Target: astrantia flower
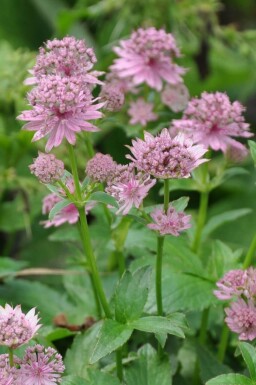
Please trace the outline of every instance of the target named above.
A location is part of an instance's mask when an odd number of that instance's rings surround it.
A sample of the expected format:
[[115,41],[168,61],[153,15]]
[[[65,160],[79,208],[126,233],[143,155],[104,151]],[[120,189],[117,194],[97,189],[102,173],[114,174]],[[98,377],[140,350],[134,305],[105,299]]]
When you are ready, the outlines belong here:
[[129,39],[120,41],[120,47],[115,47],[114,50],[119,57],[110,68],[117,73],[120,78],[131,77],[133,84],[137,85],[146,82],[150,87],[159,91],[162,87],[163,80],[174,85],[182,82],[181,76],[185,73],[185,69],[172,62],[172,57],[181,56],[175,40],[172,34],[167,33],[162,29],[158,30],[153,27],[146,29],[141,28],[134,32]]
[[74,76],[82,77],[82,81],[85,83],[89,83],[93,84],[97,83],[102,84],[97,78],[97,72],[89,72],[97,60],[93,49],[86,46],[85,42],[82,40],[78,40],[73,37],[65,37],[61,40],[56,39],[48,40],[45,44],[45,46],[40,48],[39,55],[37,56],[36,63],[32,71],[30,71],[33,77],[27,79],[26,84],[34,84],[41,80],[45,75],[58,75],[62,77],[67,77]]
[[86,166],[86,174],[87,174],[89,178],[96,182],[104,182],[111,178],[114,174],[117,167],[117,164],[110,155],[106,154],[106,155],[99,153],[97,153],[94,157],[89,160]]
[[146,101],[141,98],[139,98],[139,99],[135,101],[130,103],[130,107],[128,110],[128,114],[129,114],[131,118],[130,120],[130,124],[140,124],[144,127],[148,122],[152,121],[155,121],[157,118],[157,116],[152,110],[154,106],[153,103],[146,102]]
[[9,359],[9,355],[7,354],[1,354],[0,357],[0,385],[15,385],[18,383],[16,382],[18,375],[18,370],[15,365],[20,364],[20,360],[15,356],[13,358],[15,366],[11,367],[10,368]]
[[232,303],[230,307],[225,309],[226,314],[227,316],[225,320],[229,328],[234,332],[239,334],[239,340],[254,340],[256,337],[256,309],[253,301],[249,300],[247,304],[243,299],[239,298],[237,301]]
[[196,143],[200,143],[207,147],[225,152],[231,146],[241,148],[242,145],[232,137],[250,137],[252,134],[248,131],[249,125],[245,123],[242,114],[244,111],[244,107],[237,101],[231,103],[227,95],[221,92],[211,93],[204,92],[199,99],[195,98],[190,101],[181,120],[174,120],[172,126],[173,128],[184,132],[191,136]]
[[174,86],[175,85],[166,85],[164,89],[161,94],[161,99],[162,103],[169,107],[172,111],[177,112],[181,111],[185,109],[188,103],[189,97],[189,93],[187,87],[182,83],[181,83]]
[[54,154],[48,154],[40,153],[39,151],[39,156],[35,159],[33,164],[29,166],[31,173],[35,175],[39,180],[40,182],[48,184],[53,183],[58,180],[63,176],[64,170],[64,163],[60,160],[57,159]]
[[63,364],[62,358],[60,354],[58,354],[56,350],[50,347],[46,348],[40,345],[35,345],[35,346],[27,348],[19,370],[19,378],[20,384],[25,385],[55,385],[61,383],[61,376],[65,368]]
[[225,300],[230,299],[234,296],[241,296],[245,291],[248,278],[248,274],[247,270],[232,270],[227,273],[216,283],[218,290],[215,290],[214,293],[217,298],[221,300]]
[[[249,151],[245,146],[240,143],[237,142],[237,144],[238,145],[234,146],[232,145],[227,147],[225,154],[229,162],[234,163],[240,163],[244,161],[248,156],[249,155]],[[240,145],[239,147],[238,144]]]
[[129,166],[121,166],[117,172],[116,177],[109,182],[106,191],[115,198],[118,202],[120,207],[117,212],[117,214],[121,213],[126,216],[133,206],[139,208],[143,200],[148,194],[149,190],[153,187],[157,180],[152,180],[149,175],[143,174],[141,173],[135,174],[133,167]]
[[20,305],[19,305],[14,308],[7,304],[6,303],[5,307],[0,306],[0,345],[4,345],[12,348],[16,348],[26,343],[32,339],[41,325],[38,324],[39,320],[37,315],[35,315],[35,308],[31,309],[27,314],[22,313]]
[[107,84],[102,87],[99,97],[104,103],[105,101],[104,108],[105,109],[109,111],[119,111],[123,105],[125,100],[125,98],[124,94],[119,87],[114,86],[114,85]]
[[90,89],[81,84],[81,78],[77,77],[63,78],[59,76],[50,75],[43,78],[38,85],[28,95],[28,99],[33,109],[25,111],[17,118],[24,121],[28,121],[23,128],[32,131],[36,131],[32,141],[39,140],[48,135],[49,137],[46,147],[46,151],[50,151],[52,148],[60,145],[65,137],[70,144],[75,144],[76,140],[75,133],[82,131],[99,131],[97,127],[86,121],[100,118],[103,114],[97,110],[102,107],[104,103],[93,104],[95,100],[92,97]]
[[131,159],[139,170],[152,175],[157,178],[167,179],[170,178],[189,178],[191,171],[206,160],[201,158],[207,151],[202,145],[193,145],[193,142],[182,134],[178,135],[174,138],[171,137],[167,129],[163,129],[160,135],[155,137],[146,131],[144,135],[144,140],[140,139],[131,141],[133,146],[127,146],[133,154],[126,157]]
[[151,230],[158,231],[161,235],[165,235],[170,234],[175,236],[179,236],[181,231],[183,231],[191,227],[190,218],[191,220],[191,215],[187,215],[183,212],[178,212],[172,205],[170,205],[166,214],[163,209],[159,209],[157,208],[150,214],[154,222],[147,225]]

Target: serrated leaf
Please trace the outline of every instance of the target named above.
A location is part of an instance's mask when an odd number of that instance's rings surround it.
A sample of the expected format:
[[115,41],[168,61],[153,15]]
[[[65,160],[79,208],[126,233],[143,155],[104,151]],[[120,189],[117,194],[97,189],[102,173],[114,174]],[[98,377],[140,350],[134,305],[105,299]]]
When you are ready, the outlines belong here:
[[117,349],[123,345],[130,337],[133,331],[132,329],[127,327],[127,325],[121,324],[114,320],[108,319],[104,321],[99,333],[96,344],[94,350],[90,359],[90,363],[93,364],[99,360]]
[[184,211],[188,204],[190,198],[185,196],[171,202],[170,202],[171,204],[178,212],[183,211]]
[[66,376],[62,377],[61,384],[64,385],[88,385],[88,383],[85,379],[78,376],[72,375],[68,376]]
[[0,278],[3,278],[12,275],[16,274],[15,273],[28,265],[28,263],[24,261],[17,261],[7,257],[0,257]]
[[86,385],[121,385],[119,380],[115,377],[107,373],[101,371],[99,370],[91,369],[87,372],[89,372],[89,375],[88,382],[86,382]]
[[234,221],[239,218],[248,214],[251,213],[252,210],[248,208],[243,208],[241,209],[233,210],[222,213],[214,216],[210,218],[208,222],[206,224],[203,230],[203,235],[204,237],[209,236],[212,232],[225,223],[232,221]]
[[73,341],[71,348],[68,349],[64,361],[66,369],[66,374],[76,373],[78,376],[85,377],[87,376],[89,365],[89,361],[95,346],[95,342],[101,326],[100,321],[98,323],[89,328],[86,332],[76,335]]
[[108,194],[104,192],[100,191],[96,192],[95,192],[90,195],[90,199],[87,201],[94,201],[99,202],[104,204],[113,206],[113,207],[117,208],[119,207],[117,202],[115,198],[114,198]]
[[244,342],[240,342],[239,345],[243,358],[246,364],[250,374],[252,380],[256,381],[256,352],[255,347],[254,347],[248,343]]
[[151,345],[147,344],[141,348],[138,352],[138,359],[130,364],[126,370],[124,375],[125,379],[127,385],[171,385],[172,383],[171,369],[169,359],[167,355],[163,355],[162,359],[160,360],[155,349]]
[[171,318],[157,316],[150,316],[141,318],[130,323],[130,326],[134,328],[141,331],[153,333],[166,333],[178,336],[178,337],[185,338],[184,332],[182,331],[182,325],[184,329],[188,327],[187,326],[183,316],[183,323],[180,322],[179,315],[176,320],[175,313],[169,317]]
[[210,380],[205,384],[207,385],[254,385],[254,383],[252,380],[245,376],[238,374],[223,374],[225,375],[221,375]]
[[49,219],[52,220],[56,214],[62,210],[64,208],[70,205],[72,203],[67,199],[63,199],[63,200],[55,204],[53,208],[51,210],[49,214]]
[[139,269],[132,274],[128,271],[125,272],[118,284],[116,288],[114,299],[116,321],[123,323],[138,319],[141,315],[143,311],[148,295],[149,281],[151,273],[151,268],[147,267],[142,267],[144,268]]

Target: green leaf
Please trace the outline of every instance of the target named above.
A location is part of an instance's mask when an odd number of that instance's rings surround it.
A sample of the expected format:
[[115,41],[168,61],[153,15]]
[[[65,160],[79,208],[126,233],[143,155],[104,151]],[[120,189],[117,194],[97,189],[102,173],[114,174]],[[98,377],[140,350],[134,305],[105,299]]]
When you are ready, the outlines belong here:
[[174,314],[167,318],[159,316],[150,316],[141,318],[130,323],[130,326],[138,330],[146,332],[157,333],[166,333],[178,336],[178,337],[185,338],[184,333],[182,329],[187,329],[187,325],[185,321],[185,317],[183,316],[182,323],[180,318],[181,314]]
[[0,257],[0,278],[3,278],[8,276],[15,275],[15,273],[23,268],[28,265],[27,262],[23,261],[17,261],[7,257]]
[[246,208],[242,208],[240,209],[228,211],[227,212],[216,215],[210,218],[205,227],[204,226],[203,235],[204,237],[208,236],[216,229],[221,226],[225,223],[232,221],[233,221],[252,212],[252,209]]
[[130,337],[133,331],[132,329],[127,327],[127,325],[124,325],[113,320],[108,319],[104,321],[104,322],[100,330],[96,344],[94,350],[90,359],[90,363],[93,364],[99,360],[117,349],[123,345]]
[[169,359],[167,355],[163,355],[162,359],[160,360],[155,349],[151,345],[147,344],[141,348],[138,352],[138,359],[129,365],[125,372],[125,380],[127,385],[171,385],[172,383],[171,369]]
[[250,379],[249,378],[239,374],[223,374],[225,375],[221,375],[210,380],[205,384],[207,385],[254,385],[254,382]]
[[117,201],[111,196],[104,192],[99,191],[91,194],[90,197],[89,201],[96,201],[104,204],[113,206],[113,207],[117,208],[119,207]]
[[55,204],[53,208],[51,210],[49,214],[49,219],[52,220],[56,214],[62,210],[64,208],[70,205],[71,203],[68,199],[64,199]]
[[89,373],[88,383],[87,381],[86,384],[87,385],[120,385],[120,381],[115,377],[107,373],[103,372],[99,370],[93,369],[89,369],[88,373]]
[[[169,192],[178,190],[191,191],[198,191],[198,186],[196,182],[192,179],[190,178],[186,179],[172,179],[169,188]],[[163,196],[164,194],[164,188],[161,188],[159,192],[159,194]]]
[[115,307],[115,314],[117,322],[125,323],[128,321],[136,320],[140,317],[143,311],[148,295],[149,281],[151,273],[151,268],[147,267],[142,267],[144,268],[139,269],[132,274],[128,271],[125,272],[118,284],[116,288],[114,299]]
[[249,140],[248,142],[250,149],[251,155],[255,165],[256,167],[256,142]]
[[188,204],[190,198],[188,197],[182,197],[178,199],[171,202],[170,202],[172,205],[178,212],[183,211],[185,210]]
[[239,345],[243,358],[246,364],[250,374],[252,380],[256,381],[256,352],[255,347],[254,347],[248,343],[244,342],[240,342]]
[[102,324],[98,322],[87,330],[87,331],[81,334],[76,335],[73,341],[71,348],[68,349],[64,361],[66,369],[66,373],[69,374],[76,373],[78,376],[85,377],[87,376],[89,365],[89,361],[95,346],[95,341],[98,334],[100,328]]

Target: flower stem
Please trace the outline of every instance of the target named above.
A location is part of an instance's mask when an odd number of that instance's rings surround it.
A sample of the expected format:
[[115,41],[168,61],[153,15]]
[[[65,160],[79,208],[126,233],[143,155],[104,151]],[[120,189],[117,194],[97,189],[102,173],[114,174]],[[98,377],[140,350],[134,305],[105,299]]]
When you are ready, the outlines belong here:
[[209,312],[210,310],[211,309],[207,308],[203,310],[201,322],[201,326],[199,336],[199,342],[201,345],[205,345],[207,334],[207,328],[209,316]]
[[89,133],[85,133],[86,135],[85,139],[86,141],[86,145],[89,157],[90,158],[92,158],[95,154],[95,152],[91,141],[91,137],[88,135],[90,135]]
[[9,355],[9,361],[10,367],[13,367],[14,365],[14,363],[13,350],[10,346],[8,349]]
[[220,341],[218,348],[218,351],[217,356],[219,361],[222,362],[223,362],[225,355],[226,350],[229,336],[229,330],[226,324],[224,324],[222,330]]
[[155,280],[156,288],[156,295],[157,309],[158,315],[162,316],[163,314],[162,294],[162,258],[163,254],[164,238],[163,236],[158,236],[157,241],[157,250],[156,269],[156,277],[155,275],[156,282]]
[[78,173],[77,164],[73,146],[69,143],[68,142],[69,156],[71,164],[71,168],[75,186],[75,191],[78,199],[81,200],[82,200],[81,190]]
[[122,357],[122,350],[120,347],[116,352],[116,366],[117,376],[119,379],[121,383],[123,380],[123,374]]
[[205,192],[201,192],[200,197],[200,201],[198,219],[196,231],[194,241],[192,247],[192,251],[197,252],[198,252],[199,247],[201,242],[201,237],[203,228],[206,220],[208,204],[209,193],[207,191]]
[[255,253],[256,247],[256,233],[252,241],[248,251],[245,257],[245,259],[243,265],[243,269],[247,269],[251,264]]
[[164,182],[164,210],[166,214],[168,209],[169,203],[169,179],[165,179]]

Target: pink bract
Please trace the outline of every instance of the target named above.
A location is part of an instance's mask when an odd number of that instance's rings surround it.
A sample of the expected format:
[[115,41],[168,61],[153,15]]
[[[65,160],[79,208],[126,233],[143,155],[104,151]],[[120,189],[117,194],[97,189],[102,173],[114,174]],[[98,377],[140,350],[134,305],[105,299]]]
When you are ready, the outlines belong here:
[[117,164],[110,155],[106,154],[106,155],[99,153],[96,154],[96,155],[87,162],[86,169],[86,173],[89,178],[96,182],[105,182],[113,177],[117,167]]
[[128,146],[132,154],[126,156],[133,161],[138,170],[143,171],[157,178],[167,179],[172,178],[188,178],[193,170],[199,165],[208,160],[200,158],[208,151],[201,145],[194,145],[192,141],[182,134],[180,134],[173,138],[170,135],[167,129],[163,129],[159,136],[154,137],[154,136],[147,132],[144,133],[144,140],[138,139],[132,141],[132,146]]
[[154,222],[147,225],[150,229],[158,232],[162,235],[165,235],[169,234],[175,236],[179,236],[181,232],[191,227],[190,219],[191,221],[191,215],[187,215],[183,212],[178,212],[171,204],[166,213],[161,209],[156,208],[150,215]]
[[182,83],[181,83],[174,86],[175,85],[166,85],[164,89],[161,94],[161,99],[162,103],[169,107],[172,111],[176,112],[183,111],[186,107],[188,103],[189,99],[189,93],[187,87]]
[[22,313],[20,305],[18,305],[14,308],[7,304],[6,303],[5,307],[0,306],[0,345],[7,346],[11,348],[16,348],[26,343],[31,340],[36,333],[40,326],[38,317],[35,313],[35,308],[31,309],[27,314]]
[[30,131],[36,131],[33,138],[33,142],[49,136],[46,146],[47,153],[54,147],[58,147],[62,142],[65,137],[70,144],[74,145],[76,141],[76,133],[83,131],[98,131],[99,129],[91,123],[86,120],[93,120],[102,117],[102,113],[98,111],[105,103],[92,104],[97,100],[92,98],[90,89],[81,84],[81,78],[77,77],[63,78],[59,76],[50,75],[43,78],[38,85],[28,95],[28,99],[33,109],[24,111],[17,118],[24,121],[28,121],[23,128]]
[[115,53],[119,56],[111,67],[112,70],[117,73],[120,78],[125,78],[130,77],[134,85],[138,85],[146,82],[150,87],[159,91],[161,90],[163,81],[174,85],[182,82],[181,76],[186,72],[185,69],[172,62],[172,57],[181,56],[175,40],[172,34],[166,32],[162,29],[158,30],[153,27],[151,27],[147,29],[140,28],[136,31],[134,31],[129,39],[120,41],[120,47],[115,47],[114,49]]
[[39,180],[40,182],[48,184],[53,183],[58,180],[63,176],[64,172],[64,163],[60,160],[57,159],[54,154],[46,154],[39,152],[39,153],[38,157],[34,159],[34,163],[33,164],[29,166],[31,173],[35,175]]
[[245,109],[238,101],[231,102],[226,94],[220,92],[212,93],[203,92],[200,98],[193,98],[189,103],[185,111],[181,120],[174,120],[171,127],[175,132],[179,131],[184,132],[191,137],[194,141],[214,150],[220,150],[224,152],[231,146],[240,149],[245,147],[232,137],[243,137],[247,138],[253,135],[248,130],[249,124],[245,123],[244,117],[242,115]]
[[139,98],[139,99],[130,103],[130,106],[128,110],[128,115],[131,117],[130,122],[131,125],[139,124],[145,127],[147,123],[151,121],[155,121],[157,119],[157,115],[152,111],[154,106],[153,103],[146,102],[146,101],[141,98]]
[[243,270],[232,270],[227,273],[216,283],[218,290],[215,290],[214,293],[217,298],[221,300],[225,300],[230,299],[234,296],[240,296],[245,290],[248,277],[248,272]]
[[253,301],[249,300],[247,304],[243,299],[239,298],[237,301],[232,303],[230,307],[225,309],[226,314],[227,316],[225,320],[229,328],[234,332],[239,334],[239,340],[248,340],[253,341],[256,337],[256,309]]

